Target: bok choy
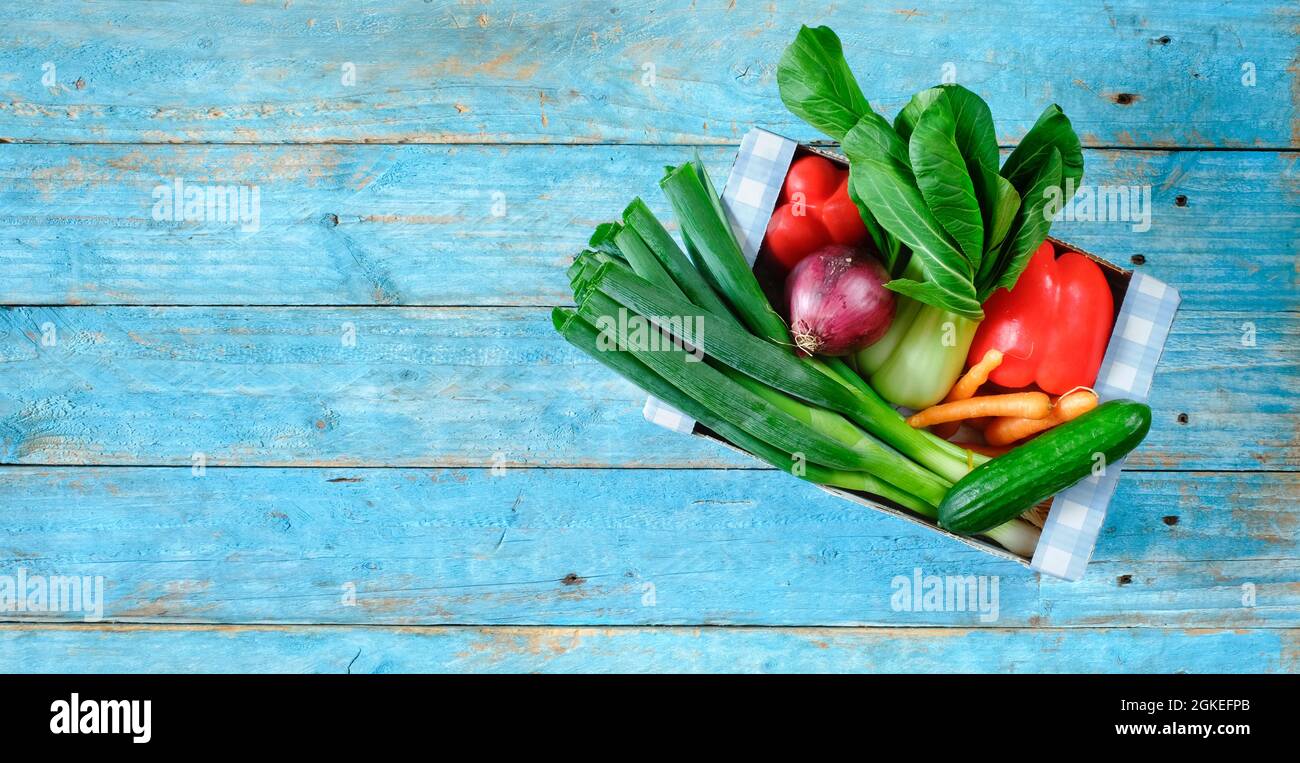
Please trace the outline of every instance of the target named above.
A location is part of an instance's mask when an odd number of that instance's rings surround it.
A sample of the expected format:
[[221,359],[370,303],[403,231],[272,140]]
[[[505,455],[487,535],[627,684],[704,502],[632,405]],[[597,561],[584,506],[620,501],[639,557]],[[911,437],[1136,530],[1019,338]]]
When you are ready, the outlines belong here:
[[829,27],[802,28],[780,61],[777,79],[783,101],[791,111],[839,142],[850,163],[850,190],[883,260],[895,278],[886,286],[902,296],[895,319],[885,337],[856,356],[858,368],[882,396],[896,404],[919,408],[939,402],[958,377],[983,313],[981,305],[996,288],[1011,288],[1047,233],[1058,205],[1068,201],[1083,173],[1083,158],[1079,139],[1060,107],[1049,105],[999,170],[999,153],[991,111],[978,95],[957,84],[944,84],[916,93],[891,124],[870,108],[843,55],[839,40]]

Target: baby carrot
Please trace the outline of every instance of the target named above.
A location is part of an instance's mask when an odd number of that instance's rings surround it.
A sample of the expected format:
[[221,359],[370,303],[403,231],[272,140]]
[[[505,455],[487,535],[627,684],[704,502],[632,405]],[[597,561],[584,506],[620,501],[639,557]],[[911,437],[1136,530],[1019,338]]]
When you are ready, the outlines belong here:
[[[945,398],[943,402],[952,402],[971,398],[988,379],[989,374],[999,366],[1003,359],[1003,353],[996,349],[989,349],[981,360],[970,368],[953,386]],[[935,426],[932,430],[935,435],[945,439],[952,437],[956,432],[959,426],[958,422],[950,422]]]
[[907,421],[912,427],[917,428],[982,416],[990,416],[1026,418],[1045,418],[1051,411],[1051,401],[1044,392],[1023,392],[975,397],[932,406],[913,415]]
[[1096,407],[1098,403],[1097,395],[1091,389],[1081,388],[1067,393],[1058,398],[1050,414],[1046,418],[1004,417],[996,419],[984,429],[985,440],[991,445],[1003,446],[1071,420]]
[[1003,359],[1003,353],[995,349],[989,349],[981,360],[970,368],[957,382],[952,388],[945,399],[946,403],[973,397],[980,387],[987,382],[990,373],[1000,365]]

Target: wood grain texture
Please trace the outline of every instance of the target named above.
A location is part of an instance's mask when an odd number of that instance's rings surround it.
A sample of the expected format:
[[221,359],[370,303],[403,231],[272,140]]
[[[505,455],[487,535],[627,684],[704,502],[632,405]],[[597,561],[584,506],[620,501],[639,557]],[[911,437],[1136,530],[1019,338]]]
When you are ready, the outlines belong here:
[[[734,142],[754,122],[800,137],[812,136],[778,101],[775,63],[801,23],[828,24],[839,32],[867,96],[876,108],[892,115],[912,93],[952,76],[990,101],[1003,140],[1017,140],[1049,103],[1059,102],[1089,145],[1296,147],[1293,10],[1284,1],[1235,4],[1188,2],[1161,8],[1139,0],[1119,0],[1062,11],[1056,3],[995,4],[972,2],[833,7],[715,2],[573,2],[564,4],[407,2],[364,5],[306,2],[151,4],[119,0],[86,5],[65,0],[9,8],[0,71],[7,72],[0,109],[0,134],[11,140],[90,142]],[[55,64],[55,84],[42,85],[43,64]],[[344,84],[345,64],[355,66],[355,85]],[[1245,65],[1253,65],[1254,85],[1244,85]]]
[[[564,266],[599,222],[616,217],[634,194],[643,196],[667,223],[672,221],[657,184],[663,166],[689,158],[691,150],[674,146],[294,146],[6,146],[0,156],[0,302],[11,304],[303,304],[552,305],[570,302]],[[1054,234],[1126,268],[1138,268],[1182,290],[1184,309],[1300,310],[1295,261],[1300,214],[1294,201],[1297,184],[1295,153],[1086,151],[1086,180],[1093,185],[1150,187],[1149,230],[1140,222],[1058,222]],[[259,188],[259,229],[248,232],[229,222],[155,221],[153,188],[171,185],[176,177],[191,185],[245,185]],[[703,156],[714,175],[724,179],[735,152],[731,147],[704,149]]]
[[[203,453],[210,465],[490,466],[498,462],[534,466],[649,466],[683,468],[754,465],[747,457],[646,424],[640,416],[644,393],[564,342],[552,329],[548,310],[533,308],[312,308],[0,308],[0,455],[5,463],[66,464],[190,465],[193,453]],[[1297,440],[1300,322],[1298,313],[1202,313],[1180,312],[1154,382],[1152,433],[1130,460],[1136,467],[1172,469],[1296,469],[1300,464]],[[1255,346],[1242,346],[1243,323],[1255,325]],[[355,346],[346,345],[347,331],[355,331]]]
[[[0,671],[847,671],[1296,672],[1299,628],[1300,310],[1296,161],[1300,138],[1296,10],[1284,2],[1151,4],[1116,0],[1090,7],[958,2],[822,9],[727,2],[517,3],[137,2],[56,0],[7,7],[0,54],[0,301],[0,374],[0,574],[103,575],[108,623],[81,624],[81,613],[0,613]],[[774,64],[801,22],[837,29],[873,107],[892,115],[913,91],[950,76],[989,99],[1003,146],[1015,144],[1046,104],[1059,102],[1083,137],[1089,184],[1151,186],[1151,230],[1124,223],[1057,223],[1055,235],[1178,287],[1185,299],[1155,380],[1153,430],[1126,470],[1086,577],[1077,584],[1042,577],[895,519],[855,507],[710,444],[666,433],[641,421],[641,394],[556,338],[543,307],[570,301],[562,268],[593,227],[640,193],[660,213],[659,169],[695,150],[722,177],[742,133],[755,124],[801,139],[819,138],[779,103]],[[257,186],[261,212],[255,232],[221,221],[177,223],[155,219],[153,189],[179,178],[190,184]],[[998,613],[898,610],[893,581],[922,574],[997,576]]]
[[[497,476],[489,470],[339,469],[208,469],[203,477],[181,468],[26,467],[0,469],[0,574],[104,576],[106,618],[131,622],[649,625],[653,624],[966,626],[980,628],[1020,626],[1294,627],[1300,624],[1294,497],[1300,482],[1295,474],[1136,473],[1123,478],[1093,563],[1080,584],[1054,581],[894,518],[854,506],[774,471],[509,469]],[[897,575],[910,580],[919,568],[924,576],[997,576],[997,607],[920,611],[895,600]],[[0,619],[79,621],[82,613],[7,613]],[[1254,604],[1244,604],[1245,584],[1253,585]]]
[[1222,672],[1227,674],[1296,671],[1298,630],[1078,629],[1019,629],[691,628],[494,627],[490,628],[268,627],[0,626],[0,670],[7,672],[100,672],[301,673],[495,672],[766,673],[778,672],[929,673],[970,672],[1019,673],[1029,670],[1058,673]]

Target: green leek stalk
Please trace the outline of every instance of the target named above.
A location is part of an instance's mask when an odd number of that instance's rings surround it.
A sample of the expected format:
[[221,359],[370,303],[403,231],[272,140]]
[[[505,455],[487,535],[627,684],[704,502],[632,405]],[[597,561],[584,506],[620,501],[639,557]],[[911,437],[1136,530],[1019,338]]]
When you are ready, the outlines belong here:
[[[919,410],[941,402],[961,374],[979,323],[952,312],[899,295],[895,317],[884,337],[855,356],[858,369],[881,396],[892,403]],[[914,257],[902,277],[916,280],[923,277]]]
[[727,369],[729,378],[814,429],[824,433],[870,460],[871,473],[937,507],[951,485],[914,462],[909,460],[863,432],[841,415],[825,409],[805,404],[732,369]]
[[[604,348],[600,343],[599,331],[571,310],[556,307],[551,316],[558,332],[573,345],[644,390],[690,416],[729,442],[774,467],[813,483],[866,493],[883,498],[928,519],[936,519],[937,511],[933,505],[866,472],[834,469],[803,459],[794,459],[789,452],[780,450],[736,427],[666,381],[629,352]],[[1014,519],[982,534],[1014,553],[1027,557],[1032,556],[1038,540],[1038,529],[1021,519]]]
[[615,349],[631,352],[638,360],[718,416],[726,418],[745,432],[787,452],[804,454],[810,460],[838,469],[870,471],[880,465],[874,454],[853,449],[782,410],[763,397],[736,383],[715,368],[690,356],[684,349],[672,346],[671,341],[656,329],[641,330],[620,313],[620,305],[599,292],[592,292],[582,299],[578,314],[601,331],[599,350],[606,351]]
[[[825,433],[871,461],[873,472],[892,476],[888,481],[937,507],[951,484],[867,435],[839,414],[800,402],[723,364],[715,364],[717,368],[734,381],[788,414],[802,421],[813,429]],[[675,297],[687,300],[687,296],[665,267],[673,259],[655,255],[635,227],[626,224],[614,236],[615,242],[637,275]],[[625,211],[625,219],[633,212],[644,229],[648,229],[652,236],[658,223],[638,199]],[[596,305],[607,311],[616,311],[619,305],[595,291]],[[705,318],[712,321],[731,321],[731,316],[714,296],[720,315],[711,312]],[[594,319],[589,306],[592,296],[583,301],[586,313]],[[712,290],[701,281],[699,285],[713,295]],[[744,331],[737,323],[736,331]]]
[[[801,361],[787,349],[753,335],[728,321],[706,320],[706,330],[700,344],[705,353],[723,363],[768,385],[810,403],[842,414],[904,455],[918,462],[948,481],[955,482],[985,459],[908,425],[898,413],[868,387],[851,385],[823,365]],[[598,290],[630,310],[643,316],[680,316],[694,322],[702,312],[699,308],[613,264],[606,264],[586,282],[578,299],[580,303],[587,299],[586,293]]]
[[668,198],[681,227],[682,236],[692,250],[697,268],[719,295],[728,300],[744,324],[756,335],[789,346],[789,335],[784,320],[772,309],[739,245],[727,220],[719,198],[701,162],[697,159],[669,170],[659,184]]
[[[653,214],[643,200],[638,197],[633,200],[623,212],[623,226],[637,233],[647,248],[652,251],[678,288],[692,303],[719,317],[735,320],[734,316],[713,289],[694,266],[669,233]],[[653,283],[662,286],[653,279],[646,278]]]
[[554,308],[552,315],[555,328],[569,342],[645,391],[687,414],[732,444],[780,470],[814,483],[867,493],[884,498],[905,508],[928,517],[938,516],[934,506],[865,472],[834,469],[800,459],[748,434],[707,409],[656,374],[627,351],[600,349],[598,331],[570,309]]

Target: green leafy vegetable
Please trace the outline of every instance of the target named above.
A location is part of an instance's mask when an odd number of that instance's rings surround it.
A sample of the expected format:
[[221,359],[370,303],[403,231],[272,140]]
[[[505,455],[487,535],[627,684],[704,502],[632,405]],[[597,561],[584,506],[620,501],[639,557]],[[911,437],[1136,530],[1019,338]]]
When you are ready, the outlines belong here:
[[839,37],[829,28],[824,26],[813,28],[803,26],[782,56],[777,68],[777,81],[782,100],[790,111],[834,139],[841,140],[863,115],[870,112],[870,107],[844,57]]
[[[940,98],[922,113],[909,140],[909,153],[913,172],[926,205],[960,247],[972,270],[977,269],[983,251],[984,239],[983,220],[974,185],[956,138],[956,125],[952,110],[945,99]],[[977,171],[983,168],[975,161]]]
[[1048,150],[1046,161],[1039,165],[1030,185],[1025,194],[1025,201],[1016,217],[1002,253],[1002,261],[994,271],[1002,273],[996,283],[988,284],[980,299],[985,299],[996,288],[1012,289],[1032,255],[1045,239],[1051,224],[1051,217],[1045,212],[1050,199],[1049,190],[1054,186],[1060,187],[1063,165],[1061,154],[1054,146]]
[[923,285],[895,279],[887,287],[976,320],[983,317],[974,289],[970,263],[928,206],[909,165],[908,152],[901,139],[881,116],[873,113],[864,117],[845,137],[843,147],[851,162],[850,182],[884,228],[911,248],[914,257],[919,260],[927,280]]
[[1002,168],[1001,175],[1011,182],[1024,196],[1028,187],[1034,183],[1040,167],[1048,161],[1050,151],[1053,147],[1059,152],[1062,163],[1061,189],[1065,190],[1064,182],[1072,178],[1076,187],[1083,174],[1084,162],[1080,141],[1069,120],[1056,104],[1047,107],[1007,159]]

